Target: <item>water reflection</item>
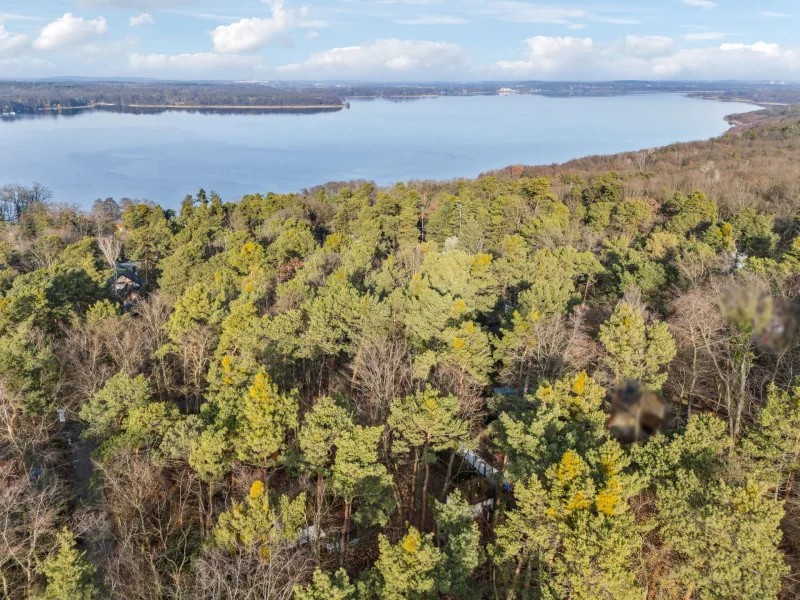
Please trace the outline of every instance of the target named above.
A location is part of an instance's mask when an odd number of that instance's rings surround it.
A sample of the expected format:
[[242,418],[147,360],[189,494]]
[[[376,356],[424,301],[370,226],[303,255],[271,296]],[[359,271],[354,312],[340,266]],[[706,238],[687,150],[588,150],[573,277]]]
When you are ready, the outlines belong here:
[[248,107],[236,108],[196,108],[174,107],[142,107],[110,106],[63,108],[58,110],[42,111],[31,113],[6,113],[0,114],[0,119],[4,122],[38,119],[53,119],[70,118],[95,113],[109,113],[152,116],[170,112],[182,112],[195,114],[216,115],[309,115],[338,112],[350,106],[345,105],[341,107],[337,107],[269,108],[252,108]]

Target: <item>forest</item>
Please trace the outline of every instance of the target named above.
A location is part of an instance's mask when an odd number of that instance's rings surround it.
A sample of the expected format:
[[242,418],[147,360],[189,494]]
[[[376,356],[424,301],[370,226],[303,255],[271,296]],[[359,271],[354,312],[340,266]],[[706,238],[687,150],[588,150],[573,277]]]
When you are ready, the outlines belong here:
[[109,82],[99,81],[79,82],[57,81],[53,82],[0,82],[0,112],[11,113],[26,113],[59,108],[82,108],[98,105],[129,106],[219,107],[338,106],[345,104],[337,94],[307,86],[302,89],[286,89],[269,87],[255,83],[214,82],[204,83],[155,82]]
[[241,82],[213,81],[203,82],[59,80],[55,81],[0,81],[0,113],[21,115],[47,111],[93,107],[111,108],[134,107],[144,110],[171,107],[243,109],[265,107],[347,107],[347,98],[360,97],[389,98],[409,98],[426,96],[495,95],[502,87],[509,87],[519,93],[552,96],[609,96],[629,94],[676,93],[727,101],[741,101],[765,104],[794,104],[800,102],[800,85],[791,82],[787,84],[725,83],[623,81],[601,82],[545,82],[541,81],[465,83],[440,82],[426,83],[352,83],[271,81],[265,82]]
[[0,592],[5,599],[456,600],[757,600],[797,598],[800,593],[800,379],[800,108],[764,110],[717,139],[538,167],[517,165],[470,180],[414,181],[385,188],[362,182],[330,184],[294,194],[254,193],[233,204],[204,189],[185,198],[177,211],[137,201],[98,200],[88,213],[58,202],[57,191],[13,184],[0,188]]

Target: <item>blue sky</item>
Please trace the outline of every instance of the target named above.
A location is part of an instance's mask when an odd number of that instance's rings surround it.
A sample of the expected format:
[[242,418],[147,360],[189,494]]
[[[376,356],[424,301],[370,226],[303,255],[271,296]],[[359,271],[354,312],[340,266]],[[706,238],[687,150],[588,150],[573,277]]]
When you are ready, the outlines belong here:
[[791,0],[618,0],[606,3],[532,2],[513,0],[0,0],[0,78],[72,75],[169,78],[280,79],[316,80],[351,79],[380,81],[562,79],[761,79],[800,80],[800,1]]

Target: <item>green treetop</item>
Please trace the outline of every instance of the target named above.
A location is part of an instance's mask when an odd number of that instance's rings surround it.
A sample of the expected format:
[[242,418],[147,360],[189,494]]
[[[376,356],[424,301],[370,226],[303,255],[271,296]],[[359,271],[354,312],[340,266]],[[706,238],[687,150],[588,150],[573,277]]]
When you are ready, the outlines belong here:
[[350,583],[349,577],[344,569],[340,569],[331,575],[318,568],[314,571],[312,583],[305,586],[295,586],[294,592],[296,600],[356,600],[356,587]]
[[665,228],[669,232],[679,235],[684,235],[704,225],[708,225],[716,221],[717,211],[717,204],[709,199],[701,191],[696,191],[687,197],[679,191],[663,205],[663,210],[670,218]]
[[634,448],[634,456],[644,477],[648,478],[656,503],[652,541],[667,550],[669,558],[663,566],[655,589],[678,589],[681,596],[689,598],[734,600],[739,598],[776,599],[786,569],[778,548],[781,538],[779,526],[783,513],[782,505],[767,493],[767,487],[743,476],[729,461],[730,442],[724,421],[712,415],[691,416],[684,430],[670,436],[657,435],[644,446]]
[[655,321],[648,325],[641,310],[626,302],[619,302],[612,316],[600,329],[599,339],[606,352],[604,359],[611,372],[616,383],[620,384],[627,380],[641,381],[644,386],[654,389],[661,389],[667,378],[667,374],[661,371],[674,357],[677,351],[675,344],[666,323]]
[[415,459],[413,477],[417,477],[419,464],[424,465],[424,477],[421,493],[420,504],[422,508],[420,521],[424,527],[427,502],[427,492],[430,475],[430,463],[435,461],[435,453],[445,451],[455,452],[460,442],[466,441],[468,434],[468,423],[458,416],[459,405],[458,398],[454,396],[443,396],[428,386],[425,391],[393,400],[388,423],[392,433],[392,452],[399,454],[406,454],[413,452]]
[[503,412],[492,426],[493,438],[506,457],[507,465],[507,476],[514,480],[524,481],[534,473],[542,474],[547,465],[559,460],[566,450],[575,450],[582,454],[600,447],[607,437],[604,425],[607,417],[601,408],[607,392],[585,372],[573,377],[566,377],[551,385],[541,384],[533,397],[529,397],[517,412]]
[[301,494],[293,500],[281,495],[276,509],[270,506],[269,494],[262,481],[255,481],[252,485],[249,494],[243,503],[234,502],[232,508],[220,515],[213,533],[213,540],[216,545],[230,552],[234,552],[240,549],[247,551],[257,550],[266,561],[269,557],[270,545],[281,542],[298,542],[305,522],[305,494]]
[[539,478],[535,475],[515,487],[516,508],[507,514],[505,522],[497,527],[497,540],[489,550],[499,570],[498,578],[507,589],[507,599],[516,597],[627,600],[640,599],[643,594],[629,565],[643,544],[628,507],[628,499],[637,489],[623,471],[628,463],[618,445],[610,441],[596,453],[585,458],[570,449]]
[[447,503],[437,503],[435,513],[437,537],[443,545],[443,555],[442,572],[446,574],[446,584],[447,592],[454,597],[464,600],[481,598],[481,591],[473,579],[473,575],[484,559],[480,536],[480,531],[469,506],[459,491],[455,490],[449,496]]
[[40,597],[44,600],[90,600],[99,596],[98,592],[93,584],[93,579],[95,568],[85,557],[85,553],[81,552],[77,549],[74,535],[65,527],[57,536],[57,551],[46,558],[39,568],[40,572],[47,578],[47,584],[44,592]]
[[385,524],[394,506],[392,479],[385,466],[378,461],[378,446],[384,431],[384,427],[368,427],[356,426],[350,430],[341,434],[335,441],[337,450],[332,470],[331,488],[344,500],[344,516],[341,539],[340,560],[344,561],[344,551],[351,520],[353,504],[357,501],[360,507],[355,517],[356,522],[363,525]]
[[800,386],[796,385],[788,392],[783,391],[770,383],[766,404],[759,413],[755,424],[747,433],[742,442],[742,452],[752,460],[752,465],[768,483],[774,485],[777,492],[785,487],[787,495],[790,493],[796,476],[800,468]]
[[124,420],[133,410],[145,408],[148,404],[151,394],[148,381],[141,375],[132,378],[126,373],[120,372],[106,382],[105,386],[91,397],[89,402],[82,407],[80,413],[81,418],[88,423],[86,434],[98,440],[107,439],[121,428]]
[[282,394],[278,392],[277,386],[273,384],[266,373],[262,370],[256,374],[252,384],[241,405],[234,435],[234,444],[236,456],[239,460],[253,464],[264,464],[275,460],[279,452],[285,448],[287,434],[298,427],[299,400],[296,393]]
[[439,592],[445,590],[447,574],[442,572],[443,554],[434,544],[432,535],[424,536],[412,527],[406,535],[397,544],[391,544],[385,536],[381,535],[379,539],[380,555],[375,564],[377,574],[376,591],[378,600],[431,600],[439,597]]
[[338,437],[354,428],[352,418],[347,410],[337,404],[331,397],[318,398],[311,410],[306,414],[298,436],[301,455],[301,462],[306,470],[317,476],[317,501],[318,509],[322,499],[323,479],[329,474],[333,451]]

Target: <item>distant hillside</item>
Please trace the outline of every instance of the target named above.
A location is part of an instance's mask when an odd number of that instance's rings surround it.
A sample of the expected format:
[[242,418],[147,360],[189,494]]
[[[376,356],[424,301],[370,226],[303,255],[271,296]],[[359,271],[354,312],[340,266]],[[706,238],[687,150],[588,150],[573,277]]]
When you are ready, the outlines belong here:
[[0,83],[0,111],[22,113],[63,108],[82,108],[97,105],[132,106],[251,107],[309,106],[340,106],[345,103],[340,96],[327,90],[320,90],[312,88],[296,89],[275,88],[253,83],[200,83],[86,82],[12,82]]

